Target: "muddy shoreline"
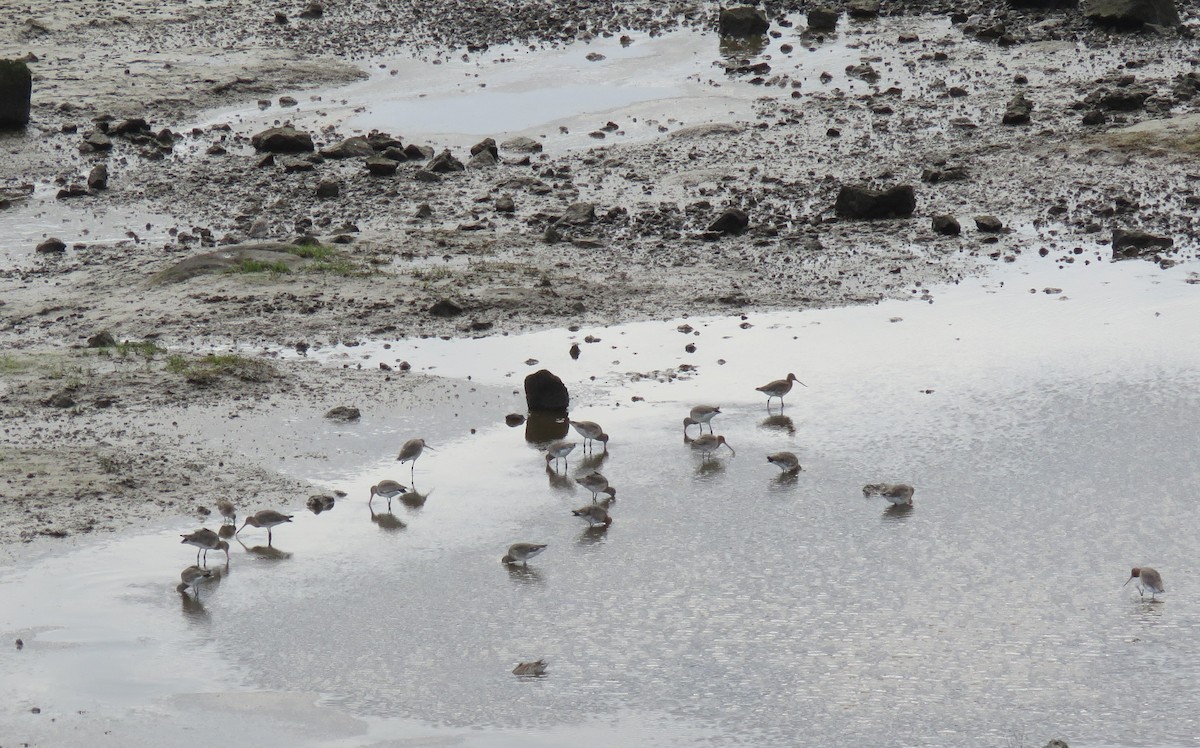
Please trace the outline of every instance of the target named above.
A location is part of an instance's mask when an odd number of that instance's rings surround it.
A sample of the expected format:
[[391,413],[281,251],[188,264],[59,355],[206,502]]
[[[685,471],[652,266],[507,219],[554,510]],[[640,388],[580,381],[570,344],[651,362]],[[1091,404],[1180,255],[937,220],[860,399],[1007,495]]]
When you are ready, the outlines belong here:
[[[0,22],[0,57],[35,56],[34,120],[24,134],[0,134],[2,223],[21,236],[5,241],[0,280],[1,545],[105,532],[175,513],[183,524],[206,519],[201,508],[253,488],[260,504],[295,508],[317,489],[289,476],[278,459],[233,436],[216,446],[189,439],[189,421],[219,415],[255,418],[279,409],[303,409],[309,429],[330,428],[321,416],[335,405],[402,398],[416,407],[433,407],[435,385],[413,374],[321,368],[260,356],[262,350],[404,337],[489,335],[558,327],[585,328],[633,320],[870,303],[886,298],[935,298],[936,288],[1033,250],[1047,263],[1096,262],[1081,251],[1125,227],[1174,238],[1174,249],[1149,258],[1165,263],[1194,262],[1194,142],[1148,125],[1191,112],[1196,86],[1188,16],[1181,31],[1129,33],[1094,27],[1073,10],[1039,13],[986,2],[967,9],[917,3],[871,23],[842,22],[836,34],[806,34],[798,8],[778,8],[766,49],[722,50],[715,35],[704,37],[712,63],[699,84],[729,91],[738,113],[700,113],[701,122],[596,115],[592,146],[556,145],[559,127],[530,127],[541,153],[499,148],[499,163],[429,177],[426,157],[403,161],[391,176],[371,175],[360,160],[256,151],[253,134],[302,116],[317,121],[348,85],[410,58],[441,67],[494,65],[506,55],[536,67],[538,50],[628,35],[631,50],[681,29],[709,30],[716,15],[691,5],[598,7],[589,3],[481,11],[477,24],[462,24],[462,6],[443,2],[420,14],[329,4],[321,18],[305,19],[234,0],[223,5],[131,3],[116,14],[105,4],[34,2],[29,13]],[[261,239],[299,246],[295,269],[269,265],[164,282],[162,272],[189,257]],[[876,221],[844,220],[832,208],[845,184],[915,185],[914,217]],[[318,153],[361,133],[334,115],[310,130]],[[199,376],[208,353],[235,350],[246,360],[268,362],[250,376],[240,364]],[[748,230],[728,237],[708,230],[729,206],[747,211]],[[860,65],[826,69],[806,62],[805,53],[855,56]],[[1029,125],[1002,124],[1017,94],[1033,104]],[[452,140],[388,132],[401,143],[439,151]],[[108,168],[105,190],[81,187],[97,163]],[[936,215],[956,216],[962,232],[954,236],[932,228]],[[67,245],[63,252],[38,254],[33,246],[54,235]],[[88,348],[88,339],[106,330],[123,346]],[[996,216],[1002,230],[978,229],[975,216]],[[84,145],[89,135],[107,130],[107,149]],[[214,117],[212,111],[231,107],[258,112]],[[1013,45],[985,32],[1000,23]],[[317,196],[322,183],[336,184],[336,196]],[[146,125],[116,132],[137,117]]]

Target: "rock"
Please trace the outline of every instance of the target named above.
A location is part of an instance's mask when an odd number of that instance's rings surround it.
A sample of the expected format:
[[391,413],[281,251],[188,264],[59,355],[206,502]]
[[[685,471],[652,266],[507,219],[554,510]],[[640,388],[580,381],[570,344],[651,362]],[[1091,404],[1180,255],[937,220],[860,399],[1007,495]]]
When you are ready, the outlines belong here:
[[388,134],[377,131],[373,131],[365,137],[367,141],[376,151],[383,151],[390,148],[403,149],[405,145],[397,138],[395,138]]
[[317,185],[315,193],[317,198],[325,199],[338,197],[340,193],[340,184],[337,180],[327,179],[322,181]]
[[116,125],[109,128],[108,134],[113,135],[126,136],[131,135],[146,134],[151,132],[151,126],[145,119],[140,117],[126,119]]
[[89,194],[88,190],[83,186],[79,184],[73,184],[59,190],[56,195],[56,199],[62,199],[85,196]]
[[327,158],[337,159],[369,157],[374,154],[377,148],[365,138],[360,136],[355,136],[344,140],[335,145],[320,151],[321,155]]
[[984,233],[997,233],[1002,231],[1004,227],[1002,222],[996,217],[989,215],[974,216],[974,220],[977,230]]
[[749,220],[746,212],[735,207],[731,207],[726,209],[707,229],[710,232],[715,232],[730,235],[734,235],[742,233],[748,226]]
[[522,153],[539,153],[543,151],[543,147],[542,143],[530,138],[522,136],[518,136],[504,140],[499,147],[505,150],[514,151]]
[[1159,249],[1171,249],[1174,243],[1172,238],[1154,235],[1140,230],[1132,230],[1114,229],[1112,241],[1113,259],[1118,260],[1154,255]]
[[105,330],[91,336],[87,340],[86,344],[88,348],[102,348],[115,346],[117,342],[114,337],[109,331]]
[[421,219],[426,219],[432,217],[433,213],[431,206],[427,203],[423,203],[418,206],[414,212],[414,218]]
[[422,169],[421,169],[414,172],[414,179],[417,181],[429,183],[439,183],[442,181],[442,177],[438,174]]
[[324,13],[324,9],[323,4],[314,0],[308,3],[304,10],[299,15],[300,18],[308,20],[316,19],[322,17]]
[[489,137],[471,147],[470,152],[471,156],[475,156],[482,152],[490,152],[491,156],[498,161],[499,157],[499,151],[495,140]]
[[880,12],[880,4],[879,0],[851,0],[847,7],[847,12],[850,17],[858,19],[868,19],[878,17]]
[[294,158],[287,158],[281,160],[285,173],[310,172],[315,170],[315,165],[311,162],[306,160]]
[[484,150],[480,151],[472,156],[467,163],[468,168],[478,169],[496,166],[499,162],[497,158],[491,150]]
[[375,176],[389,176],[395,174],[399,166],[399,162],[382,156],[372,156],[364,160],[364,164],[369,172]]
[[388,158],[398,162],[404,162],[410,159],[403,148],[395,147],[389,147],[377,152],[378,154],[386,158]]
[[837,11],[827,7],[817,7],[809,10],[807,14],[807,24],[809,29],[813,31],[835,31],[839,15]]
[[569,206],[557,222],[559,225],[576,226],[587,225],[595,222],[595,208],[594,204],[585,202],[579,202]]
[[554,410],[558,411],[565,410],[569,407],[569,393],[561,379],[546,369],[542,369],[527,376],[524,381],[524,386],[528,410],[535,411]]
[[1084,0],[1082,7],[1083,15],[1088,19],[1098,24],[1121,27],[1139,27],[1145,24],[1172,27],[1181,26],[1181,20],[1173,0]]
[[1044,748],[1069,748],[1068,744],[1064,741],[1056,739],[1049,741]]
[[348,422],[360,420],[361,415],[360,410],[356,407],[352,406],[337,406],[328,411],[324,416],[327,419],[342,422]]
[[44,401],[45,405],[56,408],[67,408],[75,406],[76,402],[73,398],[71,388],[64,388],[51,396]]
[[955,166],[946,166],[927,168],[922,171],[921,180],[927,183],[935,183],[951,181],[966,181],[969,177],[969,173],[966,167],[954,165]]
[[1145,102],[1152,95],[1151,91],[1140,88],[1120,88],[1113,91],[1102,92],[1097,98],[1096,103],[1103,109],[1111,111],[1136,111],[1144,108]]
[[1033,104],[1023,94],[1019,93],[1011,99],[1003,116],[1002,123],[1006,125],[1020,125],[1029,123]]
[[332,509],[335,505],[336,501],[335,497],[323,494],[309,496],[305,506],[315,515]]
[[910,217],[915,209],[915,189],[909,185],[900,185],[884,190],[876,190],[859,186],[844,186],[840,189],[835,205],[837,215],[848,218],[873,219],[892,217]]
[[428,309],[428,313],[434,317],[445,318],[455,317],[462,314],[464,310],[460,305],[448,299],[443,298],[435,303]]
[[505,416],[505,423],[510,427],[516,427],[525,423],[526,419],[523,414],[515,413],[511,413]]
[[762,35],[768,32],[770,25],[765,13],[760,9],[749,6],[741,6],[731,8],[721,9],[719,17],[719,35],[726,36],[748,37]]
[[311,152],[315,150],[311,135],[304,131],[298,130],[290,126],[285,126],[267,129],[251,137],[251,144],[256,150],[274,153],[292,153]]
[[1103,124],[1108,121],[1108,117],[1104,112],[1097,110],[1086,112],[1082,118],[1082,124],[1086,126],[1091,126]]
[[434,152],[432,148],[425,146],[420,146],[413,144],[409,144],[402,149],[408,160],[428,160],[434,156]]
[[515,201],[510,195],[501,195],[495,202],[494,207],[497,212],[507,213],[511,213],[515,211]]
[[450,153],[449,149],[443,149],[443,151],[433,158],[423,167],[424,171],[438,174],[465,171],[465,167],[462,162],[457,159]]
[[31,110],[32,75],[25,61],[4,59],[0,63],[0,130],[23,128],[29,122]]
[[66,243],[57,238],[51,237],[40,243],[36,247],[35,251],[39,254],[60,254],[65,252],[66,248]]
[[952,215],[934,215],[931,224],[933,231],[938,234],[948,236],[958,236],[961,232],[961,227],[959,222]]
[[113,145],[111,139],[102,132],[96,131],[87,135],[84,140],[84,150],[90,149],[97,151],[108,151],[112,149]]

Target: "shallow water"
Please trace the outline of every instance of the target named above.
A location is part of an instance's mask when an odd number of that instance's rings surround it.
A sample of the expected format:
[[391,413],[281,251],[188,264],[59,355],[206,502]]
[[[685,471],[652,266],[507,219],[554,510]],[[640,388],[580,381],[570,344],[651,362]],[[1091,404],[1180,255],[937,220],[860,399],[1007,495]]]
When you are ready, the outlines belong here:
[[[296,498],[294,523],[278,528],[277,554],[265,555],[265,533],[248,527],[221,579],[192,599],[175,594],[176,573],[194,557],[177,539],[192,522],[78,545],[7,569],[0,576],[0,633],[27,646],[0,648],[0,721],[5,735],[45,745],[91,745],[100,728],[132,745],[185,745],[224,723],[254,745],[613,745],[782,745],[803,734],[811,745],[1040,745],[1053,736],[1075,745],[1196,745],[1200,587],[1191,571],[1200,543],[1193,493],[1197,483],[1200,286],[1185,283],[1189,272],[1139,262],[1056,265],[1030,255],[986,280],[932,291],[930,299],[815,312],[716,317],[672,321],[463,341],[421,340],[314,352],[332,365],[402,359],[490,394],[487,406],[436,422],[428,413],[393,413],[363,428],[328,426],[347,445],[319,467],[291,466],[350,496],[316,517]],[[502,423],[525,373],[545,365],[562,376],[573,392],[573,417],[601,421],[613,437],[595,461],[619,490],[610,530],[590,533],[569,511],[590,497],[569,479],[588,470],[578,448],[563,475],[546,471],[538,446]],[[419,433],[435,444],[411,472],[428,501],[418,510],[365,501],[371,484],[389,476],[407,483],[411,471],[393,461],[399,442]],[[706,463],[684,446],[680,420],[697,401],[722,405],[715,427],[737,449]],[[863,483],[904,480],[917,486],[914,508],[900,513],[860,493]],[[1138,563],[1162,570],[1169,593],[1152,604],[1121,583]],[[790,371],[803,381],[771,415],[754,387]],[[498,558],[517,539],[551,544],[527,569],[505,569]],[[782,448],[798,453],[805,470],[788,482],[763,457]],[[524,681],[508,673],[517,661],[548,658],[550,676]],[[572,361],[566,349],[589,334],[599,338]]]

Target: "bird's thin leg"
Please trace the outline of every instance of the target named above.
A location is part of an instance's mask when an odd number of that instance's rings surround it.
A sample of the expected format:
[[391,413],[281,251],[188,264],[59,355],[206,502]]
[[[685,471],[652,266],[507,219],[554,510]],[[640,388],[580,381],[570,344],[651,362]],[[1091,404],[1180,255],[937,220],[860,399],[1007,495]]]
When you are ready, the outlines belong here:
[[271,546],[273,542],[272,532],[272,528],[268,528],[268,531],[269,541],[268,545]]

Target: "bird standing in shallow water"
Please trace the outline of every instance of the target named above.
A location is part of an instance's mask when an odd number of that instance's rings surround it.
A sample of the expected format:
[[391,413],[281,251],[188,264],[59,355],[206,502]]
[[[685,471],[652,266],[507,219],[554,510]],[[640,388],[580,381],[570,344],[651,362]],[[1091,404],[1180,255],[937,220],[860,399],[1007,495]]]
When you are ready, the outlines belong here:
[[1157,594],[1163,594],[1165,591],[1161,576],[1155,569],[1148,567],[1136,567],[1131,570],[1131,575],[1123,587],[1136,578],[1140,582],[1136,585],[1140,595],[1144,597],[1144,591],[1150,591],[1152,595],[1152,602]]
[[684,419],[684,431],[686,436],[688,427],[692,425],[700,425],[702,434],[704,424],[709,425],[710,433],[712,433],[711,421],[714,416],[720,414],[721,410],[718,406],[704,405],[697,405],[690,410],[689,416]]
[[242,526],[237,532],[239,533],[247,524],[259,528],[264,528],[268,529],[268,547],[273,544],[272,528],[280,524],[292,522],[292,515],[285,515],[279,512],[267,509],[268,510],[261,510],[247,517]]
[[599,493],[608,493],[611,499],[616,497],[616,489],[610,486],[607,478],[597,471],[594,471],[574,481],[591,492],[593,501],[595,501]]
[[236,508],[233,503],[227,500],[218,500],[216,503],[219,513],[223,516],[223,523],[236,524]]
[[194,565],[186,568],[180,574],[181,582],[176,588],[177,592],[185,593],[188,587],[192,587],[195,591],[198,580],[211,577],[212,573],[210,570],[204,569]]
[[521,564],[526,566],[529,559],[541,553],[547,548],[547,544],[537,544],[522,542],[510,546],[506,555],[501,559],[503,564]]
[[426,444],[425,440],[420,438],[415,438],[407,441],[403,444],[396,460],[402,463],[412,460],[412,465],[410,469],[410,475],[415,469],[415,462],[426,448],[433,450],[434,448]]
[[594,441],[598,440],[602,442],[606,452],[609,437],[597,423],[589,421],[569,421],[570,425],[575,429],[578,434],[584,438],[584,445],[585,451],[590,444],[594,450]]
[[806,387],[807,385],[797,379],[793,373],[789,373],[786,379],[776,380],[755,389],[768,395],[768,409],[770,405],[771,398],[779,397],[782,409],[783,405],[783,397],[791,391],[792,387],[792,382],[796,382]]
[[204,527],[190,534],[181,535],[181,544],[189,544],[198,548],[197,557],[197,565],[201,564],[201,550],[204,554],[204,564],[206,564],[207,550],[223,550],[229,560],[229,544],[221,539],[217,533]]
[[797,472],[802,469],[797,456],[791,452],[784,451],[768,455],[767,461],[777,466],[785,473]]
[[554,461],[557,468],[557,462],[560,458],[566,465],[566,457],[577,446],[575,442],[570,442],[559,440],[551,443],[547,448],[545,459],[547,463]]
[[735,450],[728,443],[723,435],[715,435],[711,434],[703,434],[690,442],[692,449],[701,452],[705,459],[709,459],[720,446],[724,445],[736,456]]
[[863,487],[863,496],[879,495],[898,506],[911,505],[914,492],[913,486],[906,484],[870,484]]
[[388,509],[390,512],[392,499],[403,494],[407,491],[406,487],[393,480],[384,480],[377,484],[372,486],[369,501],[370,505],[375,495],[379,495],[388,499]]
[[547,663],[543,658],[536,661],[519,663],[513,670],[512,673],[517,676],[524,677],[542,676],[546,674]]
[[600,526],[607,527],[612,524],[612,520],[608,513],[607,509],[597,504],[591,504],[572,511],[572,514],[585,520],[589,523],[589,526]]

